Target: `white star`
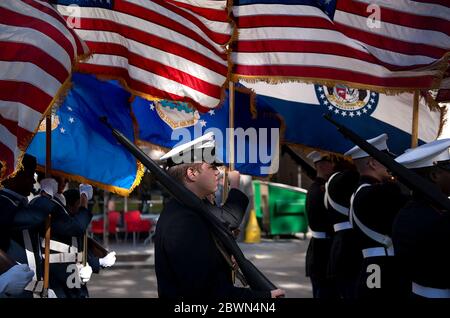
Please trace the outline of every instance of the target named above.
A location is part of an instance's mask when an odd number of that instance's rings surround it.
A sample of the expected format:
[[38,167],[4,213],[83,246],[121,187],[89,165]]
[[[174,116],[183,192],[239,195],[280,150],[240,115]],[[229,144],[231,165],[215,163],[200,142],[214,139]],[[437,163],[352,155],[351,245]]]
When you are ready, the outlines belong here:
[[70,111],[74,111],[73,110],[71,107],[68,107],[66,108]]
[[63,135],[64,134],[66,130],[62,127],[61,126],[60,131]]
[[376,93],[374,92],[371,93],[372,96],[376,96]]
[[373,107],[370,105],[368,105],[367,108],[370,109]]
[[150,109],[153,111],[155,108],[154,104],[150,104]]
[[74,123],[74,121],[75,121],[73,117],[70,117],[69,120],[70,123]]
[[340,112],[338,111],[340,110],[336,109],[333,111],[337,114]]
[[347,113],[343,111],[342,110],[341,114],[343,117],[347,116]]
[[375,103],[375,101],[372,97],[370,100],[371,103]]
[[361,116],[361,112],[359,111],[358,111],[355,113],[359,116]]
[[333,106],[329,105],[331,106],[328,106],[328,109],[331,110],[333,109]]
[[212,116],[215,115],[215,111],[213,110],[211,110],[207,112]]
[[325,99],[325,95],[323,94],[320,95],[321,99]]
[[321,92],[324,90],[322,89],[324,88],[320,87],[317,89]]
[[367,109],[364,108],[363,111],[365,113],[367,113]]
[[201,119],[200,123],[202,127],[205,127],[207,123],[206,121],[202,120]]
[[324,103],[326,105],[330,104],[329,103],[329,102],[325,100]]
[[350,112],[349,115],[352,119],[354,117],[354,113],[352,112]]

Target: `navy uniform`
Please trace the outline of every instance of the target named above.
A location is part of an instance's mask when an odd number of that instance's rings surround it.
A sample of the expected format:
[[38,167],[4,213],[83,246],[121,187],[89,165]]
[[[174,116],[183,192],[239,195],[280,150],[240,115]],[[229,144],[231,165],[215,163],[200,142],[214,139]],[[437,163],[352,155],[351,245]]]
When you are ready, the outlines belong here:
[[330,216],[330,220],[333,225],[334,234],[332,242],[327,272],[329,277],[336,281],[339,296],[344,299],[355,299],[356,286],[362,260],[362,256],[358,242],[355,238],[355,233],[349,219],[350,200],[352,194],[356,189],[359,179],[359,174],[353,170],[345,170],[332,175],[325,185],[325,205],[327,208]]
[[[87,211],[75,219],[71,218],[61,204],[56,200],[45,195],[40,195],[32,200],[27,209],[23,209],[18,212],[14,219],[11,244],[7,253],[20,263],[27,263],[35,272],[35,277],[26,290],[34,294],[25,293],[24,297],[38,296],[42,289],[43,283],[44,245],[45,221],[48,215],[52,214],[51,224],[50,259],[50,263],[63,263],[56,270],[52,264],[53,270],[50,274],[50,288],[56,292],[61,290],[68,283],[57,278],[62,277],[62,271],[66,275],[67,264],[63,265],[72,257],[76,257],[74,249],[70,248],[68,242],[58,242],[57,240],[63,237],[79,236],[83,234],[90,221],[92,215]],[[62,295],[62,293],[58,292],[57,294]]]
[[[366,175],[362,172],[357,189],[351,198],[350,219],[355,230],[357,242],[359,242],[363,259],[357,287],[357,297],[372,299],[397,297],[402,291],[402,282],[399,275],[394,250],[391,239],[392,225],[395,217],[399,210],[406,204],[408,197],[402,193],[400,186],[396,182],[385,181]],[[386,133],[367,141],[379,150],[388,152]],[[369,157],[369,155],[356,146],[346,153],[356,160]],[[379,277],[372,276],[379,273]],[[379,266],[374,269],[374,265]]]
[[[413,193],[413,199],[398,213],[393,226],[393,242],[397,258],[398,258],[408,282],[408,291],[410,296],[414,298],[450,298],[450,211],[442,211],[428,202],[419,193]],[[397,162],[424,175],[428,174],[427,170],[439,173],[446,178],[436,187],[435,191],[440,191],[446,196],[450,196],[450,158],[448,150],[450,146],[450,139],[442,139],[420,146],[396,158]]]
[[[306,276],[310,278],[312,285],[314,298],[329,299],[339,298],[334,280],[329,277],[327,271],[330,254],[333,235],[333,228],[328,211],[324,205],[325,187],[326,180],[320,177],[316,177],[310,187],[307,194],[305,206],[310,230],[312,236],[307,249],[305,266],[306,272]],[[323,155],[316,151],[314,151],[308,155],[314,164],[326,159]]]
[[[231,270],[218,248],[208,223],[201,215],[181,204],[176,199],[169,199],[165,205],[158,221],[155,236],[155,269],[157,280],[159,297],[168,299],[187,298],[204,299],[233,298],[242,300],[256,298],[271,298],[270,291],[259,292],[244,288],[234,287],[232,280]],[[176,165],[170,158],[183,152],[190,152],[194,149],[206,149],[214,146],[213,134],[207,134],[190,142],[177,147],[161,158],[168,161],[171,165]],[[248,200],[243,200],[236,203],[235,207],[244,212],[247,207]]]

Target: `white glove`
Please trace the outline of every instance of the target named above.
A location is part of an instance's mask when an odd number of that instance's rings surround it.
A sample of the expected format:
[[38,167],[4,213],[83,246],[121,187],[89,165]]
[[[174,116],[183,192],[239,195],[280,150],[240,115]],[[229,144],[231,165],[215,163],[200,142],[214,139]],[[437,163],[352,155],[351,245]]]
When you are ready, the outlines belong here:
[[115,253],[114,251],[109,253],[104,257],[99,259],[99,264],[103,267],[110,267],[114,265],[116,260],[116,251]]
[[93,187],[91,185],[87,184],[80,184],[79,188],[80,194],[85,194],[88,200],[91,200],[93,196]]
[[79,273],[80,279],[82,283],[86,283],[89,281],[93,271],[92,272],[92,268],[91,268],[88,263],[86,266],[82,266],[80,270],[79,268]]
[[48,292],[47,297],[50,298],[58,298],[55,293],[52,289],[48,289]]
[[24,290],[24,289],[32,279],[34,275],[34,273],[27,264],[19,264],[21,265],[16,265],[11,268],[0,276],[0,295],[7,294],[12,296],[16,296],[21,294]]
[[49,195],[53,197],[53,195],[57,193],[58,189],[58,185],[56,180],[52,178],[45,178],[40,181],[41,190],[45,192]]

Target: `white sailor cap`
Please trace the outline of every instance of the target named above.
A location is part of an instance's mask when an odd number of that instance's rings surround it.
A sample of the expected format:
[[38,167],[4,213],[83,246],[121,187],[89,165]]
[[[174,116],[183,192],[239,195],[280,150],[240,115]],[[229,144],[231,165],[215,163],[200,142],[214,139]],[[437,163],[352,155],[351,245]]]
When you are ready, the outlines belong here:
[[409,149],[403,154],[397,157],[395,160],[406,167],[412,169],[419,168],[430,167],[443,162],[449,163],[450,157],[449,151],[450,143],[450,139],[439,139],[422,145],[416,148]]
[[203,162],[214,163],[219,165],[223,164],[217,160],[215,153],[215,141],[213,131],[206,134],[189,142],[176,146],[167,153],[159,159],[163,161],[167,161],[168,166],[172,166],[184,163],[199,163]]
[[307,156],[308,159],[312,160],[314,164],[326,158],[327,156],[327,154],[319,152],[320,151],[311,151]]
[[[367,142],[374,146],[376,148],[381,151],[385,151],[389,152],[387,145],[387,141],[388,137],[386,133],[384,133],[374,138],[367,140]],[[368,154],[359,147],[355,146],[343,154],[346,156],[351,156],[353,160],[354,159],[358,159],[366,157],[369,157],[369,154]]]

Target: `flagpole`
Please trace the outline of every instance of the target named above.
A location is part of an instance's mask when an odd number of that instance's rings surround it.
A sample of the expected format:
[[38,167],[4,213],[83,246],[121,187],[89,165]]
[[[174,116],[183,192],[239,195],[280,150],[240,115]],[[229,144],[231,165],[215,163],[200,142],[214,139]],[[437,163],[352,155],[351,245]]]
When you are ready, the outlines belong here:
[[228,183],[228,172],[234,170],[234,109],[235,99],[234,84],[231,80],[229,83],[229,130],[228,128],[229,134],[229,139],[228,143],[229,147],[229,168],[225,170],[224,179],[222,199],[222,203],[225,203],[228,195],[229,190]]
[[419,122],[419,90],[415,90],[414,92],[413,107],[412,127],[411,140],[411,148],[413,148],[417,147],[418,143],[418,132],[419,126],[418,128]]
[[[44,268],[44,277],[42,297],[46,298],[48,297],[49,279],[49,267],[50,251],[51,221],[51,215],[49,214],[46,220],[45,227],[45,248],[44,255],[45,253]],[[51,177],[51,124],[52,126],[51,119],[52,113],[51,111],[47,113],[46,119],[46,157],[45,174],[46,178]]]

